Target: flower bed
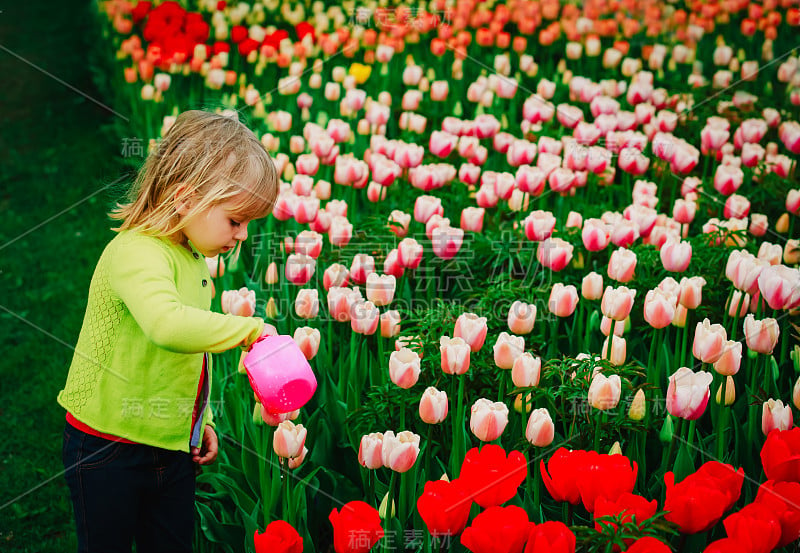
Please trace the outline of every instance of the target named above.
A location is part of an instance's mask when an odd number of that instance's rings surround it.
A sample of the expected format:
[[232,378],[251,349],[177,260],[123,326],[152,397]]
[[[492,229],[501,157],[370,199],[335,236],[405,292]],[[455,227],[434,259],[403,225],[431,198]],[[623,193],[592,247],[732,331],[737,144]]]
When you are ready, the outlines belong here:
[[246,120],[272,154],[284,182],[272,216],[252,224],[247,244],[227,258],[208,260],[216,292],[215,309],[264,317],[296,341],[313,366],[319,385],[316,395],[300,412],[275,414],[256,403],[239,359],[230,354],[216,357],[214,404],[222,446],[219,463],[198,477],[199,549],[236,551],[351,551],[453,548],[474,551],[788,551],[800,534],[800,430],[793,428],[793,407],[800,408],[800,351],[797,325],[800,290],[796,157],[800,150],[800,76],[795,39],[800,12],[791,2],[588,2],[581,5],[523,0],[506,4],[463,1],[387,8],[372,4],[198,2],[187,9],[173,2],[100,2],[106,49],[115,53],[111,80],[115,110],[131,114],[125,146],[151,148],[180,110],[202,107],[228,111]]

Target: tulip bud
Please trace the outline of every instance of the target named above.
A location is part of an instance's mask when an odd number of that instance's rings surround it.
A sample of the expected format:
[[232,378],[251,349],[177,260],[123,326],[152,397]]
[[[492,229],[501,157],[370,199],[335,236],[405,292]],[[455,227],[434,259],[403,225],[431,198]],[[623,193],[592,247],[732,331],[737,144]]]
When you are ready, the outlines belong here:
[[462,313],[458,318],[455,325],[454,336],[462,338],[469,345],[472,352],[476,352],[480,350],[484,343],[487,331],[487,318],[478,316],[472,313]]
[[246,351],[242,351],[237,369],[238,374],[246,374],[246,369],[243,362],[248,352]]
[[534,387],[539,384],[541,369],[541,359],[532,355],[528,352],[524,352],[515,359],[512,368],[512,380],[515,386],[520,387]]
[[[514,410],[518,413],[522,414],[523,404],[523,394],[520,393],[515,396],[514,405]],[[525,412],[530,413],[532,409],[532,393],[526,394],[524,399],[525,403]]]
[[601,298],[603,294],[603,276],[595,272],[590,272],[583,278],[581,291],[583,299],[592,300],[596,300]]
[[671,415],[666,415],[662,428],[659,433],[659,438],[661,442],[667,444],[671,442],[673,438],[674,432],[674,426]]
[[787,234],[789,227],[789,217],[790,217],[788,213],[783,213],[779,218],[776,224],[775,229],[778,233],[783,234]]
[[358,460],[361,465],[369,469],[375,469],[383,467],[382,455],[383,439],[384,437],[382,433],[373,433],[362,436],[359,447]]
[[[380,503],[378,511],[379,515],[382,520],[387,520],[388,501],[389,493],[387,492],[384,496]],[[395,503],[393,499],[392,502],[389,517],[393,518],[396,512],[395,509]]]
[[263,419],[261,415],[261,410],[262,406],[260,403],[256,402],[254,406],[252,417],[253,423],[257,425],[261,425],[265,424]]
[[289,459],[287,464],[289,469],[295,469],[302,465],[305,459],[308,452],[308,449],[304,446],[302,450],[298,456],[293,458]]
[[508,325],[510,330],[515,334],[528,334],[532,331],[536,317],[537,309],[535,304],[530,304],[517,300],[511,305],[508,316]]
[[295,302],[295,310],[298,317],[306,319],[310,319],[317,316],[319,308],[318,289],[301,289],[298,292]]
[[793,395],[792,399],[794,406],[798,409],[800,409],[800,377],[798,377],[793,389]]
[[611,448],[610,449],[608,454],[611,455],[622,455],[622,450],[619,441],[615,441]]
[[[625,339],[614,334],[605,339],[602,349],[602,357],[607,359],[614,365],[622,365],[625,363],[626,355],[626,341]],[[609,341],[611,341],[610,352],[609,349]]]
[[640,388],[634,396],[629,408],[628,416],[631,420],[638,421],[643,420],[646,414],[646,399],[644,390]]
[[547,447],[553,442],[555,429],[551,416],[546,408],[541,408],[533,411],[528,420],[525,435],[527,440],[535,447]]
[[274,298],[270,297],[266,305],[265,310],[265,315],[267,318],[274,319],[278,317],[278,311],[276,303]]
[[314,358],[318,351],[321,339],[320,331],[317,329],[305,326],[307,327],[299,327],[294,331],[293,340],[294,340],[308,361]]
[[390,310],[381,314],[380,319],[380,333],[383,338],[390,338],[398,335],[400,331],[400,318],[399,311],[395,310]]
[[776,319],[772,318],[766,318],[762,320],[756,320],[752,314],[748,314],[745,318],[744,325],[744,331],[748,348],[753,351],[765,354],[771,354],[777,343],[780,334],[780,330]]
[[724,387],[724,405],[729,406],[733,404],[736,398],[735,385],[732,376],[727,376],[723,384],[720,385],[716,394],[716,400],[717,404],[722,404],[722,393]]
[[275,262],[271,262],[268,267],[265,274],[265,284],[272,285],[278,283],[279,279],[279,275],[276,263]]

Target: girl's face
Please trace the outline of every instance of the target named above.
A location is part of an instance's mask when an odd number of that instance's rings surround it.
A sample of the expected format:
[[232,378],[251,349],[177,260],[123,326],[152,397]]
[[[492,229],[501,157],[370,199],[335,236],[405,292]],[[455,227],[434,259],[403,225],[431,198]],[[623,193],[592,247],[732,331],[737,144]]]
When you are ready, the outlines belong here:
[[247,227],[250,220],[241,218],[233,209],[235,203],[228,201],[213,206],[191,218],[182,230],[183,234],[194,246],[201,253],[207,257],[212,257],[231,250],[237,246],[238,242],[245,240],[248,236]]

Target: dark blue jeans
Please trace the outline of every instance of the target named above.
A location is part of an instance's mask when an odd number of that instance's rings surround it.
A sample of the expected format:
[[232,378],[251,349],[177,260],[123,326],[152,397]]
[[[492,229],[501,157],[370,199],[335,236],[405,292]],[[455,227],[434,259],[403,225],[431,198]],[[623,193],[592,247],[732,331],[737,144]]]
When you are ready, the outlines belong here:
[[87,434],[66,423],[63,446],[63,460],[75,516],[79,553],[99,552],[106,553],[130,553],[135,540],[138,553],[175,552],[191,553],[194,521],[195,468],[189,453],[172,451],[145,445],[115,442]]

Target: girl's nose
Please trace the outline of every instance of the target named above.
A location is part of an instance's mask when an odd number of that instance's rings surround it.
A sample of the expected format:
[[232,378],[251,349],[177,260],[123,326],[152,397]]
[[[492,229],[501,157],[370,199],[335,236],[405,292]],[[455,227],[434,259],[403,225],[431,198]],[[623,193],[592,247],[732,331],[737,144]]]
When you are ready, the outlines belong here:
[[239,241],[243,241],[247,239],[248,236],[247,225],[240,225],[235,235],[235,239]]

